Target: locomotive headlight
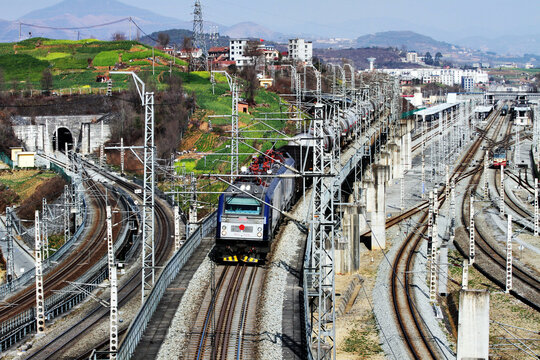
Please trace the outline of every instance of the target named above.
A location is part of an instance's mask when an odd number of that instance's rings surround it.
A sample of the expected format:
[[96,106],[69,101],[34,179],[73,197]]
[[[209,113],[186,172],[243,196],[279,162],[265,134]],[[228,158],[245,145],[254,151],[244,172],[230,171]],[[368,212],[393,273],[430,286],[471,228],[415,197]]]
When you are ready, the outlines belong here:
[[262,233],[260,232],[258,232],[257,235],[257,237],[262,237]]
[[257,229],[258,232],[261,232],[262,230],[261,226],[260,228],[259,226]]
[[226,230],[226,226],[224,224],[222,227],[222,230],[226,231],[224,230]]
[[226,230],[222,230],[221,235],[224,236],[227,234]]

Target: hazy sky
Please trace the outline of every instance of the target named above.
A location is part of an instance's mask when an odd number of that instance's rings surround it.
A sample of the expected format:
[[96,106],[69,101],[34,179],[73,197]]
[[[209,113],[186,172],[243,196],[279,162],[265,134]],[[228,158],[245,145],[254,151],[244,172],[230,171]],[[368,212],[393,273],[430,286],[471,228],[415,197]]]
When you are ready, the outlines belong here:
[[[239,22],[252,21],[268,27],[275,31],[313,33],[316,29],[331,36],[356,36],[375,31],[409,29],[448,39],[470,36],[499,36],[507,34],[540,34],[540,0],[523,0],[516,2],[505,0],[363,0],[279,0],[266,1],[242,0],[201,0],[205,20],[209,20],[226,25],[232,25]],[[157,13],[185,20],[191,20],[193,0],[123,0],[128,4],[153,11]],[[23,0],[16,2],[5,0],[0,0],[2,11],[0,18],[14,20],[33,10],[45,7],[59,2],[59,0]]]

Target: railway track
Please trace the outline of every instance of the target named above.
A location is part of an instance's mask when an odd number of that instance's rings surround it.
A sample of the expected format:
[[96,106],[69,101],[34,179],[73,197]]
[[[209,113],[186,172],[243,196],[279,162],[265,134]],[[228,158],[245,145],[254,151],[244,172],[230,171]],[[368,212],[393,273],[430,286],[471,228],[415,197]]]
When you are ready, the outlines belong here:
[[[106,193],[103,186],[88,179],[87,186],[93,188],[98,195],[91,198],[91,205],[94,209],[94,220],[86,238],[82,241],[75,251],[70,254],[62,261],[48,272],[44,277],[44,293],[46,298],[68,286],[70,281],[75,281],[93,266],[93,260],[103,257],[106,253],[107,248],[106,244],[103,240],[106,235],[105,215]],[[7,321],[35,306],[35,286],[31,284],[13,296],[6,300],[9,303],[17,304],[16,308],[10,307],[4,307],[0,308],[0,323]],[[108,200],[110,204],[115,205],[117,201],[109,195]],[[115,229],[112,235],[117,235],[120,229]],[[118,221],[119,217],[115,215],[114,220]]]
[[[97,304],[77,323],[70,327],[31,355],[26,359],[47,359],[60,352],[65,352],[72,346],[80,341],[87,334],[92,333],[92,329],[102,322],[108,320],[109,313],[109,309]],[[173,231],[173,226],[169,212],[166,205],[160,200],[156,198],[156,244],[155,253],[157,266],[161,266],[167,261],[167,254],[171,253],[172,245],[170,238]],[[140,296],[140,288],[141,273],[140,266],[131,277],[118,288],[118,305],[119,309],[135,296]],[[115,177],[103,171],[88,162],[86,166],[100,172],[100,174],[115,182],[134,196],[141,197],[134,191],[140,187],[123,180]],[[109,340],[98,343],[96,346],[107,345]],[[92,350],[88,348],[88,353]]]
[[[416,226],[409,234],[399,249],[393,262],[390,281],[391,285],[391,295],[395,317],[410,355],[415,359],[436,359],[440,357],[437,343],[426,326],[416,307],[413,293],[411,289],[411,274],[414,263],[414,256],[418,251],[420,245],[425,236],[428,226],[426,221],[428,217],[427,205],[412,214],[422,212]],[[473,144],[462,162],[453,172],[451,177],[457,182],[471,175],[476,176],[480,173],[480,166],[476,166],[474,170],[466,171],[472,162],[484,139],[478,138]],[[441,206],[445,200],[445,187],[444,186],[437,196]],[[486,127],[486,133],[498,118],[496,114]]]
[[[500,287],[505,289],[506,283],[506,254],[504,249],[493,243],[475,221],[475,242],[476,256],[481,262],[475,260],[474,265],[481,273]],[[514,290],[510,293],[523,302],[534,308],[535,310],[540,311],[540,282],[537,276],[531,273],[514,262],[512,268]],[[463,224],[469,224],[470,208],[470,200],[467,196],[463,198],[461,215]],[[470,186],[471,192],[475,192],[480,180],[480,174],[475,174],[470,182]],[[505,202],[511,206],[514,211],[523,213],[519,206],[506,199],[509,197],[505,195]],[[462,247],[458,246],[458,250],[467,259],[468,255]],[[470,230],[468,225],[465,225],[466,231]]]
[[[480,262],[475,260],[474,265],[482,274],[505,290],[506,278],[506,256],[505,251],[487,239],[489,238],[479,226],[475,222],[475,259],[479,258]],[[540,282],[537,277],[513,262],[512,269],[514,290],[510,291],[512,295],[540,312]],[[462,222],[467,225],[469,216],[469,200],[465,199],[462,204]],[[464,258],[468,258],[468,254],[460,246],[458,249]],[[476,186],[473,181],[471,185],[474,190]],[[471,230],[466,225],[467,231]]]
[[216,275],[218,279],[213,289],[208,289],[201,308],[191,332],[192,334],[186,355],[183,359],[251,359],[254,355],[257,338],[255,327],[257,300],[261,292],[263,273],[262,268],[243,265],[232,266],[216,266]]

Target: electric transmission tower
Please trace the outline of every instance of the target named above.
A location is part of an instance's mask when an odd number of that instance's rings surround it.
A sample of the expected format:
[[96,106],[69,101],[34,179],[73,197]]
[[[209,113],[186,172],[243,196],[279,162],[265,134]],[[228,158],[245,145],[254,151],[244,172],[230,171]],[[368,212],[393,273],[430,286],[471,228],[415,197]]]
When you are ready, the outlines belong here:
[[193,71],[198,71],[202,70],[207,71],[208,69],[207,58],[208,60],[208,53],[206,47],[205,37],[203,24],[202,9],[201,5],[199,0],[195,0],[194,10],[193,29],[193,35],[194,39],[193,44],[195,48],[201,50],[201,57],[191,57],[192,61],[191,67]]

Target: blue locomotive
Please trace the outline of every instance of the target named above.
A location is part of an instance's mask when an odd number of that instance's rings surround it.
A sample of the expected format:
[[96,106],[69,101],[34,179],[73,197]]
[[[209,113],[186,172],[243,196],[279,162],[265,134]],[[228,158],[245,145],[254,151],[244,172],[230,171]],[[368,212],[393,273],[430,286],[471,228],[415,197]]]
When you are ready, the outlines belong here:
[[[295,177],[282,177],[292,173],[295,163],[293,158],[278,151],[270,150],[263,155],[253,158],[249,168],[243,168],[242,173],[228,189],[219,196],[216,235],[216,245],[214,249],[219,260],[225,262],[233,262],[256,263],[264,261],[271,248],[274,231],[282,216],[281,212],[290,209],[295,193]],[[274,175],[269,177],[260,175]]]

